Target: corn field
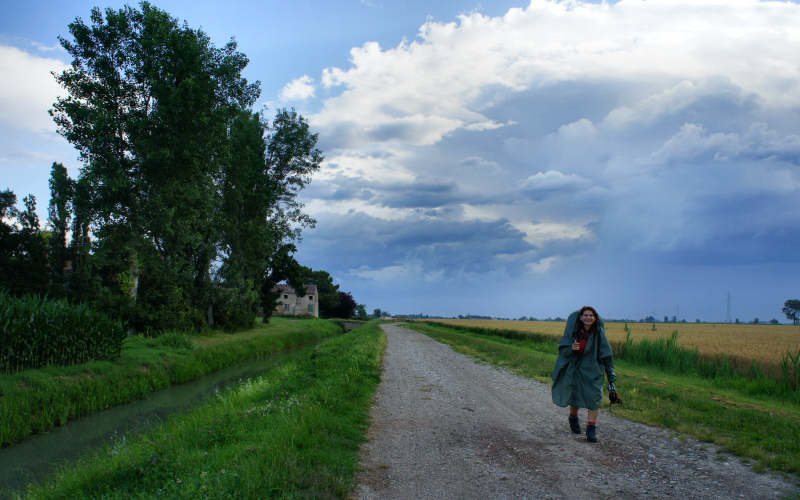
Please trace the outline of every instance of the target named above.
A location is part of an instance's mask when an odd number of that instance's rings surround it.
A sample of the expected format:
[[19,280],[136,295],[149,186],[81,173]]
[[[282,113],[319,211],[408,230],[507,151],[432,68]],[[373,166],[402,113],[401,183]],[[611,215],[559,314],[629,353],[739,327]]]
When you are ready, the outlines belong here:
[[122,323],[82,305],[73,305],[64,300],[51,300],[37,296],[13,297],[4,292],[0,292],[0,372],[10,373],[50,365],[69,365],[97,359],[112,359],[119,356],[126,333]]

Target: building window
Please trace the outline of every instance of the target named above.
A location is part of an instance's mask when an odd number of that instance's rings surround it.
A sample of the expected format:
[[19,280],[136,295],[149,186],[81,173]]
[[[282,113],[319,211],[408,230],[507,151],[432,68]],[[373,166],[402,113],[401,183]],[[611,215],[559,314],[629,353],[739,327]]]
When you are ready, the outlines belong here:
[[290,305],[288,304],[284,304],[284,312],[289,312],[290,310]]
[[286,294],[284,294],[283,298],[286,299],[288,299],[288,295]]
[[309,295],[309,300],[313,300],[313,296],[311,295]]

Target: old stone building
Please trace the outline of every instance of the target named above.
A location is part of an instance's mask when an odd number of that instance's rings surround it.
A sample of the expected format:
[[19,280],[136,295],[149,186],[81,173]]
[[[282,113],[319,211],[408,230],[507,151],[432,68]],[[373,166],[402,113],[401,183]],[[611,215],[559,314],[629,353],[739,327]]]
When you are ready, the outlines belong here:
[[279,293],[278,302],[273,314],[279,316],[302,316],[319,317],[319,305],[316,285],[305,284],[306,296],[298,296],[295,290],[289,284],[281,284],[275,286],[272,290]]

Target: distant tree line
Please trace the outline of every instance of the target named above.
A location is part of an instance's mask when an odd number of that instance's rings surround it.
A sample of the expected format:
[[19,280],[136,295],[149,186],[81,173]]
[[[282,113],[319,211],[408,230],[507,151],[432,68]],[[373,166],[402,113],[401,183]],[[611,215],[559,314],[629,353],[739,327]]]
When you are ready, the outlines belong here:
[[89,24],[78,18],[68,26],[72,39],[58,38],[73,60],[71,66],[55,76],[68,95],[59,98],[50,112],[61,134],[78,150],[82,164],[78,177],[72,180],[61,163],[52,164],[47,227],[43,229],[36,215],[36,198],[27,195],[20,210],[13,191],[0,192],[0,285],[14,295],[45,294],[87,304],[123,320],[130,329],[141,332],[197,328],[205,325],[233,329],[251,325],[260,308],[268,321],[276,299],[271,287],[284,280],[300,287],[305,279],[326,290],[319,305],[329,315],[352,316],[356,306],[351,294],[339,292],[328,278],[314,281],[321,272],[301,267],[294,256],[301,231],[316,224],[296,198],[324,159],[305,119],[292,110],[278,110],[271,122],[251,109],[260,93],[259,82],[249,83],[241,74],[249,61],[233,41],[218,49],[202,30],[192,28],[145,2],[134,8],[92,10]]

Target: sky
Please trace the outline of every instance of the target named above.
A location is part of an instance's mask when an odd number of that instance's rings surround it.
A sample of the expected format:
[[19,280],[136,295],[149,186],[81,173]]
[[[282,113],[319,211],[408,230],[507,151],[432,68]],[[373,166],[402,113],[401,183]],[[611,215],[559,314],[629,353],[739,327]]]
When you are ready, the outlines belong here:
[[[244,76],[261,82],[262,94],[257,106],[270,116],[279,108],[293,107],[308,119],[326,159],[301,198],[317,227],[305,231],[297,256],[301,264],[326,271],[360,303],[397,314],[563,317],[586,303],[608,318],[673,317],[706,321],[787,319],[780,311],[786,299],[800,297],[800,29],[800,6],[797,2],[736,0],[509,1],[442,0],[233,1],[226,2],[167,0],[150,2],[193,27],[201,27],[218,47],[233,37],[250,60]],[[57,40],[76,16],[88,19],[92,6],[119,8],[124,2],[28,1],[0,6],[0,187],[38,197],[40,217],[46,219],[50,165],[59,160],[75,178],[80,167],[76,151],[57,133],[47,111],[62,92],[51,75],[70,62]]]

